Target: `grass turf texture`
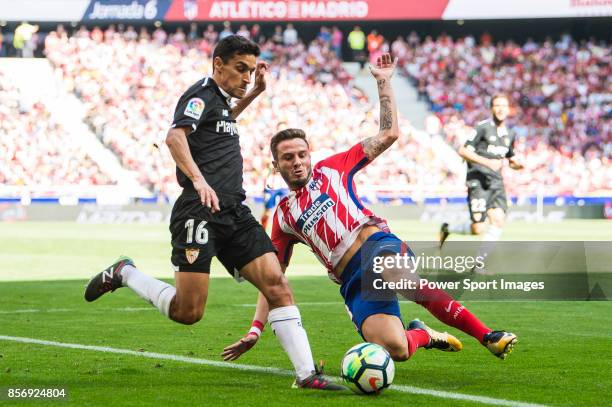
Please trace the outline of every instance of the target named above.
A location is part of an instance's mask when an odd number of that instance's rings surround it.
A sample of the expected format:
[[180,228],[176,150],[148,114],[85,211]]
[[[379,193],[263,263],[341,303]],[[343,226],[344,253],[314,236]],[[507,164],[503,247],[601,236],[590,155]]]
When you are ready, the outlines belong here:
[[[395,384],[550,405],[606,405],[611,399],[612,366],[607,355],[612,343],[609,302],[467,302],[468,307],[493,328],[513,330],[521,340],[507,361],[499,361],[471,338],[450,328],[466,345],[458,355],[421,350],[408,362],[398,363]],[[4,341],[0,340],[0,387],[68,387],[70,405],[149,405],[153,404],[200,405],[394,405],[416,403],[421,406],[471,405],[475,403],[390,391],[377,398],[292,390],[290,377],[183,363]],[[162,353],[216,360],[223,347],[239,338],[249,327],[256,293],[253,287],[226,279],[213,279],[204,320],[193,326],[182,326],[167,320],[126,288],[88,305],[81,297],[86,280],[11,282],[0,283],[0,335],[29,337],[46,340]],[[0,223],[0,271],[4,280],[74,278],[88,276],[108,265],[120,253],[130,254],[144,271],[168,276],[168,233],[165,226],[80,225],[69,223]],[[315,358],[327,360],[327,374],[339,375],[339,364],[344,352],[360,340],[345,312],[337,286],[324,277],[296,277],[294,271],[303,269],[325,274],[312,255],[302,249],[296,253],[288,273],[309,334]],[[568,221],[557,224],[534,225],[514,223],[503,234],[507,240],[537,239],[564,240],[610,240],[609,224],[591,221]],[[259,344],[238,362],[289,369],[289,361],[268,328]],[[390,222],[399,237],[413,239],[432,239],[438,226],[408,221]],[[402,302],[403,319],[421,318],[436,329],[447,329],[418,305]],[[31,308],[41,312],[10,313]],[[18,401],[16,406],[41,403]],[[138,310],[125,311],[128,306]]]

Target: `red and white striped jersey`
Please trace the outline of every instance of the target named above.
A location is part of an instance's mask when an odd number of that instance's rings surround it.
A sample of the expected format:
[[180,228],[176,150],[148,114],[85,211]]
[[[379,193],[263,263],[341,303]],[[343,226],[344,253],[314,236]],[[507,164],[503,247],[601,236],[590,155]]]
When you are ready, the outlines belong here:
[[274,216],[272,234],[271,238],[278,252],[278,258],[281,263],[288,264],[292,253],[293,244],[301,242],[309,246],[319,260],[327,269],[331,279],[338,282],[331,272],[356,239],[362,227],[367,224],[378,226],[382,230],[388,232],[389,228],[385,220],[377,217],[368,209],[363,206],[357,194],[353,178],[356,173],[370,162],[364,153],[362,145],[358,143],[347,151],[332,156],[322,160],[313,167],[311,177],[305,186],[297,190],[293,190],[279,203]]

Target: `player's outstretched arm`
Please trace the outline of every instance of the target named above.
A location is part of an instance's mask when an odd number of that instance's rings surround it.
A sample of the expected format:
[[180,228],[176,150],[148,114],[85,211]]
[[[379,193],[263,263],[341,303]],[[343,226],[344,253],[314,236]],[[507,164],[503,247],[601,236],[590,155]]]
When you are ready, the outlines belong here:
[[190,153],[188,142],[187,140],[188,128],[180,127],[169,129],[166,139],[166,143],[177,165],[184,174],[193,182],[194,188],[200,197],[202,204],[210,208],[213,213],[220,211],[218,197],[213,189],[209,186]]
[[392,60],[391,55],[387,53],[379,57],[375,67],[370,66],[370,70],[377,82],[380,106],[380,128],[379,132],[376,136],[365,139],[362,143],[365,154],[369,160],[373,160],[390,146],[398,139],[400,134],[399,129],[397,113],[397,107],[391,84],[391,78],[397,64],[397,58]]
[[232,116],[235,120],[252,102],[258,96],[266,89],[266,80],[265,75],[267,71],[268,67],[267,63],[263,61],[258,61],[255,71],[255,82],[253,88],[242,98],[238,100],[232,109]]
[[[229,346],[225,347],[221,355],[225,361],[233,361],[238,359],[243,354],[252,348],[257,342],[268,319],[269,310],[269,306],[267,301],[261,292],[258,295],[257,303],[252,325],[248,333],[238,341]],[[281,268],[284,274],[288,264],[281,263]]]

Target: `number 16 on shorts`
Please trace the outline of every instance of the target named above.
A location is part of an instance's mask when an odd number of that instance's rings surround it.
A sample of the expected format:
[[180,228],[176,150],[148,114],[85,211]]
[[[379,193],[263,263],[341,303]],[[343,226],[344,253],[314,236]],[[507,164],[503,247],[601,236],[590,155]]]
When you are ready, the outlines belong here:
[[194,242],[198,244],[205,245],[208,241],[208,231],[205,227],[207,223],[206,221],[201,221],[197,226],[194,233],[195,219],[188,219],[185,223],[185,227],[187,230],[186,243],[190,244]]

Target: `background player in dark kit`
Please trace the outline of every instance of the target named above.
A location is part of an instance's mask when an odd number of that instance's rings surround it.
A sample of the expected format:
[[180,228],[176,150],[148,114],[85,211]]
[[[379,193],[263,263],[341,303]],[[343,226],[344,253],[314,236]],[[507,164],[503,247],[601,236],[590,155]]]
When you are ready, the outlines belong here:
[[[93,301],[105,293],[124,286],[129,287],[171,319],[182,324],[193,324],[202,318],[208,293],[211,258],[216,255],[233,277],[247,279],[263,293],[271,308],[269,321],[283,347],[290,357],[296,372],[296,383],[300,387],[334,390],[344,388],[327,381],[315,368],[306,332],[302,327],[300,313],[294,303],[293,295],[276,257],[272,243],[261,226],[242,202],[246,198],[242,185],[242,159],[235,119],[265,88],[266,63],[256,61],[260,47],[244,37],[233,35],[221,40],[213,52],[213,75],[196,82],[179,99],[172,126],[167,135],[166,142],[177,165],[177,180],[184,190],[173,207],[170,223],[172,238],[172,262],[175,272],[176,287],[150,277],[137,270],[131,258],[123,257],[91,280],[85,292],[86,300]],[[256,76],[253,88],[247,92],[253,72]],[[230,106],[231,97],[239,99],[235,107]],[[254,326],[252,330],[261,332],[264,326]]]
[[[479,122],[471,136],[459,150],[459,155],[466,160],[468,167],[466,179],[468,190],[468,206],[470,213],[471,223],[450,225],[444,222],[440,231],[440,246],[444,242],[450,233],[483,235],[483,241],[495,241],[500,239],[505,219],[505,215],[507,208],[507,200],[501,172],[504,158],[508,159],[510,168],[517,170],[523,169],[523,164],[516,159],[513,149],[514,137],[507,128],[505,121],[509,114],[509,100],[507,96],[502,94],[493,95],[490,102],[492,118]],[[486,229],[484,221],[489,218],[489,227]]]

